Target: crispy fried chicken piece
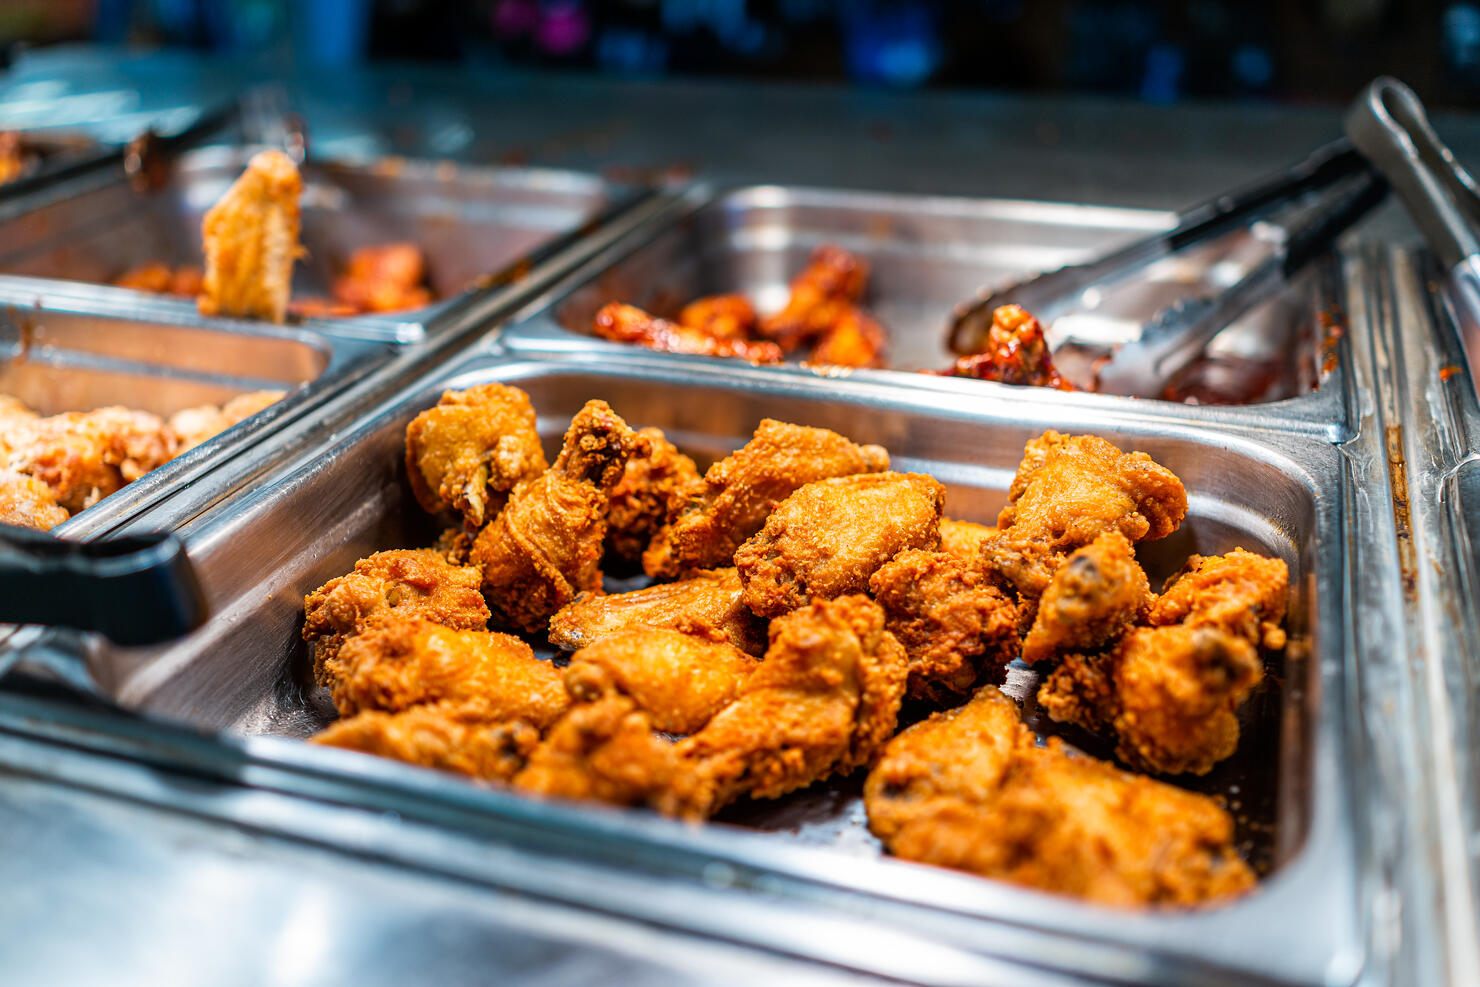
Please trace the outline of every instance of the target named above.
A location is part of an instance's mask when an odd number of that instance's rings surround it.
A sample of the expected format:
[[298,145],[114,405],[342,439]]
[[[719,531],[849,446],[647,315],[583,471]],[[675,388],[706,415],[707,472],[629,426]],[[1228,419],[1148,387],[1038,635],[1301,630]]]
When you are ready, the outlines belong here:
[[379,617],[345,643],[338,655],[339,674],[331,693],[342,717],[374,709],[391,713],[422,705],[443,704],[486,723],[520,719],[540,730],[556,721],[570,703],[559,672],[552,663],[535,658],[529,644],[511,635],[479,630],[455,630],[422,618],[388,614]]
[[131,268],[112,281],[115,286],[159,294],[165,294],[183,297],[194,297],[200,294],[203,286],[204,272],[200,267],[186,264],[174,269],[162,262],[154,261]]
[[163,422],[152,414],[114,406],[87,412],[68,412],[44,418],[9,417],[5,422],[8,469],[25,473],[51,486],[59,504],[74,514],[169,460]]
[[757,315],[750,301],[742,294],[722,294],[698,298],[685,306],[680,312],[677,320],[682,326],[700,331],[718,339],[747,340],[757,326]]
[[1231,816],[1208,797],[1119,770],[1104,762],[1072,753],[1054,738],[1041,748],[1022,724],[1015,704],[992,686],[984,686],[967,706],[933,715],[892,740],[864,786],[870,827],[897,857],[964,870],[1034,888],[1116,906],[1200,906],[1245,894],[1256,883],[1253,873],[1233,850],[1234,829]]
[[905,688],[907,661],[903,648],[884,628],[884,611],[872,601],[860,595],[818,602],[773,621],[770,628],[770,646],[761,665],[740,688],[739,695],[700,731],[677,744],[676,753],[693,790],[673,792],[661,810],[683,816],[706,817],[739,797],[775,798],[835,774],[844,774],[870,762],[894,732]]
[[731,565],[736,549],[762,527],[773,508],[805,484],[828,478],[887,470],[888,454],[881,446],[859,446],[835,432],[764,419],[746,446],[712,465],[704,476],[704,486],[688,499],[676,518],[659,533],[643,557],[644,572],[655,578],[671,578],[701,570]]
[[1287,637],[1280,625],[1284,620],[1288,590],[1288,567],[1282,560],[1265,557],[1237,548],[1223,556],[1192,556],[1179,574],[1170,581],[1163,594],[1152,604],[1147,622],[1155,627],[1181,623],[1193,626],[1215,626],[1241,637],[1251,643],[1272,650],[1283,648]]
[[1066,556],[1108,530],[1118,530],[1132,542],[1162,538],[1176,530],[1187,513],[1187,495],[1179,479],[1142,452],[1124,453],[1108,442],[1095,436],[1070,436],[1050,431],[1027,443],[1024,456],[1009,491],[1009,503],[999,514],[997,530],[982,540],[982,565],[1029,600],[1037,600]]
[[958,702],[989,674],[1008,665],[1017,655],[1019,642],[1017,604],[975,569],[950,552],[903,551],[872,575],[868,589],[886,612],[886,627],[904,646],[909,662],[908,696],[944,704]]
[[669,800],[686,802],[687,781],[679,772],[672,742],[655,732],[648,716],[629,697],[611,692],[593,702],[575,703],[529,756],[527,767],[513,779],[512,786],[521,791],[542,796],[598,801],[620,805],[662,804]]
[[739,573],[734,568],[703,570],[690,579],[657,584],[635,591],[611,595],[583,594],[555,614],[549,621],[549,642],[560,650],[573,651],[591,645],[602,637],[635,625],[666,627],[713,641],[726,642],[752,655],[761,655],[766,647],[766,626],[744,605]]
[[69,512],[58,505],[53,491],[49,486],[33,477],[24,474],[0,471],[0,523],[43,531],[49,530],[69,519]]
[[939,542],[938,526],[945,488],[930,475],[885,472],[824,479],[801,487],[775,508],[761,529],[735,552],[735,563],[744,587],[744,601],[760,617],[777,617],[819,598],[826,599],[866,591],[872,574],[898,553],[911,549],[935,550]]
[[315,679],[322,685],[331,686],[339,679],[339,653],[348,639],[364,630],[371,619],[389,614],[420,617],[457,630],[485,630],[490,614],[480,591],[481,573],[478,569],[451,565],[434,549],[381,551],[357,562],[352,573],[332,579],[304,598],[305,620],[302,635],[313,649]]
[[310,739],[310,743],[352,750],[487,780],[508,781],[523,768],[539,740],[539,731],[524,721],[492,722],[481,720],[467,710],[440,704],[417,706],[391,714],[374,709],[337,721]]
[[806,267],[792,280],[790,297],[783,310],[761,320],[758,330],[761,335],[778,343],[784,352],[789,352],[831,330],[847,307],[861,299],[866,288],[869,272],[868,265],[862,259],[835,245],[823,244],[814,250]]
[[1039,602],[1034,623],[1022,646],[1022,659],[1030,664],[1049,661],[1066,652],[1094,652],[1116,640],[1145,613],[1152,599],[1147,578],[1135,558],[1133,545],[1119,530],[1110,530],[1097,537],[1092,543],[1074,551],[1052,577]]
[[472,552],[472,563],[483,568],[483,590],[495,615],[506,624],[531,633],[547,627],[549,617],[582,591],[595,592],[601,589],[600,561],[606,530],[606,512],[612,491],[623,475],[628,458],[646,444],[604,401],[589,401],[574,418],[564,438],[563,448],[552,468],[514,490],[505,508],[477,535]]
[[989,537],[997,529],[987,525],[948,518],[943,516],[940,523],[940,550],[955,556],[970,567],[979,568],[981,563],[980,547],[983,540]]
[[423,307],[431,303],[432,296],[426,285],[426,260],[419,246],[408,241],[360,247],[351,252],[345,271],[333,281],[332,292],[335,300],[365,313],[391,312]]
[[737,691],[760,664],[757,660],[725,642],[716,642],[669,628],[634,625],[601,638],[573,654],[563,677],[568,693],[576,702],[591,702],[613,691],[629,696],[650,719],[654,730],[677,734],[695,733],[735,698]]
[[471,531],[477,529],[500,512],[514,486],[539,476],[548,468],[537,430],[537,417],[525,391],[500,383],[489,383],[458,391],[445,391],[436,406],[420,413],[406,429],[406,467],[412,490],[419,504],[430,514],[449,509],[460,514]]
[[1067,391],[1078,390],[1075,386],[1061,376],[1053,364],[1051,353],[1045,341],[1043,328],[1036,318],[1016,304],[995,308],[983,352],[959,357],[946,375],[1001,382],[1009,384],[1047,387]]
[[285,393],[280,390],[265,390],[239,395],[221,406],[205,405],[184,409],[171,416],[166,425],[165,437],[171,457],[178,456],[282,399]]
[[302,251],[299,245],[301,176],[290,158],[278,150],[260,152],[249,161],[245,171],[203,218],[202,231],[205,259],[205,274],[198,306],[202,314],[261,318],[281,323],[287,312],[293,265]]
[[617,342],[634,343],[656,351],[742,359],[758,364],[781,362],[783,356],[779,347],[772,342],[719,337],[705,331],[656,317],[635,306],[612,302],[599,309],[592,325],[597,336]]
[[606,552],[609,557],[634,566],[640,563],[644,551],[669,517],[675,515],[689,496],[703,485],[693,460],[679,452],[657,428],[643,428],[637,433],[648,440],[649,446],[647,453],[638,453],[629,458],[624,474],[612,493],[607,518]]
[[846,305],[841,308],[839,315],[821,337],[811,356],[811,362],[815,364],[867,368],[879,368],[885,366],[884,355],[887,344],[887,335],[881,325],[867,312],[855,305]]

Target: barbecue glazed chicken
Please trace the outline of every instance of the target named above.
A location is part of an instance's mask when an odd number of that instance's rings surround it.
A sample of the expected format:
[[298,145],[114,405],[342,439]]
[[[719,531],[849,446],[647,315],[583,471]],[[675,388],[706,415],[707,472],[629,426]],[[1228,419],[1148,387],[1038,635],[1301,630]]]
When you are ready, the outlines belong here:
[[982,352],[959,357],[946,375],[1072,391],[1077,389],[1058,373],[1045,339],[1042,324],[1017,304],[995,308]]
[[294,264],[303,251],[299,244],[302,179],[292,160],[281,151],[269,150],[253,156],[244,172],[205,216],[201,227],[206,267],[198,307],[203,314],[255,318],[281,323],[287,314]]
[[632,305],[611,302],[597,312],[593,324],[596,335],[615,342],[634,343],[657,351],[743,359],[758,364],[781,362],[782,352],[776,344],[765,341],[751,341],[733,336],[712,335],[707,327],[701,328],[660,318]]

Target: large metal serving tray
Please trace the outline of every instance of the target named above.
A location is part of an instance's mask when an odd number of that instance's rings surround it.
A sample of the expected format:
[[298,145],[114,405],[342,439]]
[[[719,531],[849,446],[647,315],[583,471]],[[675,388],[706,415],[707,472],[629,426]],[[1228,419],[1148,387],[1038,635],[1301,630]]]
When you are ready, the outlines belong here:
[[[563,235],[571,234],[635,197],[634,191],[579,172],[551,169],[490,167],[390,158],[367,163],[310,161],[305,165],[301,239],[308,254],[295,272],[294,296],[328,296],[330,281],[356,247],[402,240],[420,244],[427,258],[430,284],[439,301],[425,309],[352,319],[359,332],[403,342],[421,339],[426,325],[484,278],[500,272]],[[93,182],[69,197],[50,194],[39,206],[0,223],[0,274],[104,285],[139,263],[156,259],[172,265],[201,262],[201,217],[240,173],[254,149],[219,146],[184,153],[167,180],[156,192],[136,193],[122,177],[99,188]],[[98,287],[104,298],[137,299],[139,292]],[[190,300],[161,299],[181,311],[193,305]]]
[[[779,186],[756,186],[715,194],[695,190],[683,208],[637,232],[566,282],[559,303],[506,333],[509,346],[534,350],[622,349],[591,335],[592,316],[606,301],[623,300],[671,317],[687,301],[704,294],[741,291],[764,312],[780,308],[787,296],[789,282],[819,243],[836,243],[868,260],[872,272],[866,304],[891,332],[891,371],[853,371],[860,376],[956,395],[976,395],[1003,385],[898,372],[946,368],[953,358],[945,343],[945,327],[952,308],[986,286],[1089,259],[1109,248],[1171,225],[1169,213],[1071,204],[854,192]],[[1346,428],[1347,349],[1336,326],[1341,317],[1334,262],[1316,264],[1282,292],[1240,318],[1211,343],[1203,377],[1244,407],[1188,408],[1161,400],[1143,413],[1187,416],[1244,425],[1275,422],[1336,435]],[[1094,316],[1106,322],[1146,319],[1187,292],[1212,296],[1269,251],[1268,230],[1257,227],[1155,265],[1137,282],[1107,288]],[[1106,408],[1125,399],[1104,397]]]

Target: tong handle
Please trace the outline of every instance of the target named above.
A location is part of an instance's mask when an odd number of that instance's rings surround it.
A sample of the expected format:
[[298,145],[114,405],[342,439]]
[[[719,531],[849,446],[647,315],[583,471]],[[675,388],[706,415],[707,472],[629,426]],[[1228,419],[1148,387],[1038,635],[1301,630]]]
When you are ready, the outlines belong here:
[[1318,210],[1314,217],[1289,229],[1287,238],[1283,246],[1282,272],[1285,279],[1291,279],[1307,264],[1330,250],[1337,238],[1379,204],[1386,195],[1388,186],[1382,177],[1373,171],[1357,180],[1355,185],[1345,189]]

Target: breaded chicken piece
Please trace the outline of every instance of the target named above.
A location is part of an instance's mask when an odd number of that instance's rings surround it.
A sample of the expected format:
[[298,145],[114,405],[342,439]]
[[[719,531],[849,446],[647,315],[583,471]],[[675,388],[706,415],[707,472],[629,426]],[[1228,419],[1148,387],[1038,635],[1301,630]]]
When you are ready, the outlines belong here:
[[815,364],[867,368],[879,368],[885,365],[884,355],[887,345],[887,335],[883,328],[871,314],[856,305],[847,305],[842,307],[837,318],[822,336],[812,353],[810,362]]
[[1230,815],[1207,797],[1125,772],[1098,760],[1072,753],[1055,739],[1042,748],[1022,724],[1015,704],[992,686],[984,686],[967,706],[933,715],[892,740],[864,786],[870,827],[897,857],[966,871],[1038,889],[1114,906],[1200,906],[1245,894],[1256,883],[1253,873],[1233,850],[1234,830]]
[[373,709],[392,713],[420,705],[443,704],[484,722],[522,720],[541,730],[559,718],[569,704],[559,670],[552,663],[535,658],[529,644],[512,635],[478,630],[455,630],[422,618],[390,614],[381,616],[345,643],[338,656],[340,673],[331,693],[342,717]]
[[332,579],[304,598],[305,620],[302,635],[313,651],[315,677],[320,685],[331,686],[339,679],[339,652],[347,640],[365,629],[372,619],[389,614],[420,617],[456,630],[485,630],[490,614],[480,591],[481,573],[478,569],[451,565],[434,549],[381,551],[357,562],[352,573]]
[[668,802],[686,803],[687,782],[679,772],[673,743],[654,731],[651,720],[626,696],[610,692],[593,702],[575,703],[530,755],[527,766],[511,782],[516,789],[534,795],[605,802],[618,805],[664,805]]
[[408,478],[418,503],[429,513],[451,510],[461,515],[469,530],[477,530],[500,512],[514,486],[537,477],[548,468],[537,429],[537,417],[525,391],[497,382],[457,391],[445,391],[436,406],[419,414],[406,428],[406,462]]
[[562,450],[552,468],[514,490],[505,508],[476,536],[471,555],[472,564],[483,567],[483,589],[491,609],[503,624],[532,633],[546,628],[550,616],[581,593],[601,590],[600,562],[606,530],[606,514],[612,491],[623,476],[628,458],[646,445],[604,401],[590,401],[578,412],[565,435]]
[[744,586],[744,601],[757,616],[776,617],[818,600],[866,591],[873,573],[900,552],[912,549],[934,550],[939,545],[939,519],[944,499],[944,487],[930,475],[883,472],[819,480],[801,487],[775,508],[761,529],[735,552],[735,564]]
[[221,406],[205,405],[184,409],[171,416],[166,425],[166,440],[171,457],[180,455],[282,399],[285,393],[280,390],[263,390],[239,395]]
[[636,625],[606,636],[574,653],[563,677],[568,694],[577,702],[591,702],[613,691],[629,696],[650,718],[654,730],[684,735],[698,731],[721,709],[734,699],[737,691],[760,664],[757,660],[727,643],[712,641],[668,628]]
[[[49,530],[69,519],[69,513],[57,503],[55,495],[51,488],[33,477],[24,474],[9,472],[0,472],[0,523],[43,531]],[[738,580],[736,588],[738,597]]]
[[678,743],[675,749],[690,790],[677,792],[660,808],[671,814],[704,818],[741,796],[775,798],[835,774],[844,774],[870,762],[895,731],[909,666],[903,648],[884,628],[884,612],[872,601],[862,595],[817,602],[771,622],[770,644],[763,663],[741,687],[737,698],[714,717],[701,731]]
[[904,646],[909,662],[908,696],[951,705],[968,695],[987,676],[1001,669],[1017,657],[1019,641],[1017,603],[957,556],[944,551],[904,550],[872,575],[868,589],[886,612],[886,627]]
[[612,492],[607,519],[606,553],[608,557],[636,567],[641,561],[642,555],[656,534],[703,483],[693,460],[679,452],[657,428],[643,428],[637,433],[648,441],[648,449],[629,458],[623,477]]
[[995,308],[982,352],[959,357],[946,375],[1001,382],[1009,384],[1046,387],[1068,391],[1078,390],[1061,376],[1055,367],[1045,339],[1043,328],[1036,318],[1016,304]]
[[671,578],[732,564],[734,553],[744,541],[759,531],[776,505],[804,485],[827,478],[882,471],[889,467],[888,453],[880,446],[859,446],[835,432],[764,419],[744,448],[713,464],[704,475],[704,486],[687,500],[677,517],[659,533],[643,557],[644,572],[655,578]]
[[334,279],[331,290],[335,300],[360,312],[378,313],[399,311],[423,307],[431,303],[433,297],[425,284],[427,274],[425,257],[420,247],[407,241],[360,247],[351,252],[344,272]]
[[552,645],[566,651],[581,649],[610,634],[635,625],[667,627],[711,640],[726,642],[752,655],[764,654],[766,646],[766,626],[744,605],[739,573],[733,568],[702,571],[688,580],[657,584],[635,591],[611,595],[583,594],[555,614],[549,621],[549,640]]
[[204,273],[200,267],[193,265],[183,265],[175,269],[155,260],[127,270],[111,282],[116,286],[159,294],[166,294],[181,297],[194,297],[200,294],[203,285]]
[[835,245],[823,244],[814,249],[807,265],[791,282],[788,302],[782,310],[761,320],[757,330],[763,337],[776,341],[786,353],[819,337],[834,327],[843,311],[861,299],[865,291],[869,274],[868,265],[862,259]]
[[165,425],[156,415],[115,406],[87,412],[68,412],[44,418],[10,417],[6,422],[7,468],[28,474],[51,487],[59,504],[74,514],[171,459],[165,436]]
[[487,780],[508,781],[522,769],[539,740],[539,731],[525,721],[487,722],[463,709],[441,705],[422,705],[393,713],[371,710],[337,721],[310,739],[311,743],[351,750]]
[[1192,556],[1152,605],[1146,621],[1155,627],[1179,623],[1200,627],[1209,626],[1221,628],[1255,645],[1274,650],[1285,647],[1286,635],[1281,626],[1285,616],[1288,591],[1288,567],[1283,560],[1265,557],[1237,548],[1223,556]]
[[1029,600],[1037,600],[1066,556],[1107,531],[1116,529],[1132,542],[1159,539],[1175,531],[1187,514],[1187,495],[1179,479],[1142,452],[1125,453],[1097,436],[1070,436],[1050,431],[1027,443],[1024,456],[1009,491],[1009,503],[999,514],[997,530],[982,541],[982,564]]
[[739,294],[722,294],[698,298],[691,302],[680,311],[677,321],[683,326],[701,331],[710,336],[720,339],[748,339],[756,327],[757,315],[749,299]]
[[1066,652],[1095,652],[1116,640],[1145,613],[1152,599],[1147,578],[1136,560],[1131,542],[1116,529],[1101,534],[1092,543],[1074,551],[1054,574],[1040,600],[1033,626],[1023,642],[1022,659],[1030,664],[1049,661]]
[[293,265],[302,252],[299,242],[302,179],[291,158],[278,150],[260,152],[250,160],[245,171],[206,214],[202,226],[205,272],[198,308],[203,314],[256,318],[282,323],[288,310]]
[[633,343],[656,351],[742,359],[757,364],[780,363],[784,354],[775,343],[717,336],[706,331],[659,318],[635,306],[613,302],[600,309],[594,318],[593,327],[596,336],[616,342]]
[[970,567],[979,568],[981,564],[980,544],[998,529],[988,525],[942,517],[940,524],[940,550],[953,555]]

